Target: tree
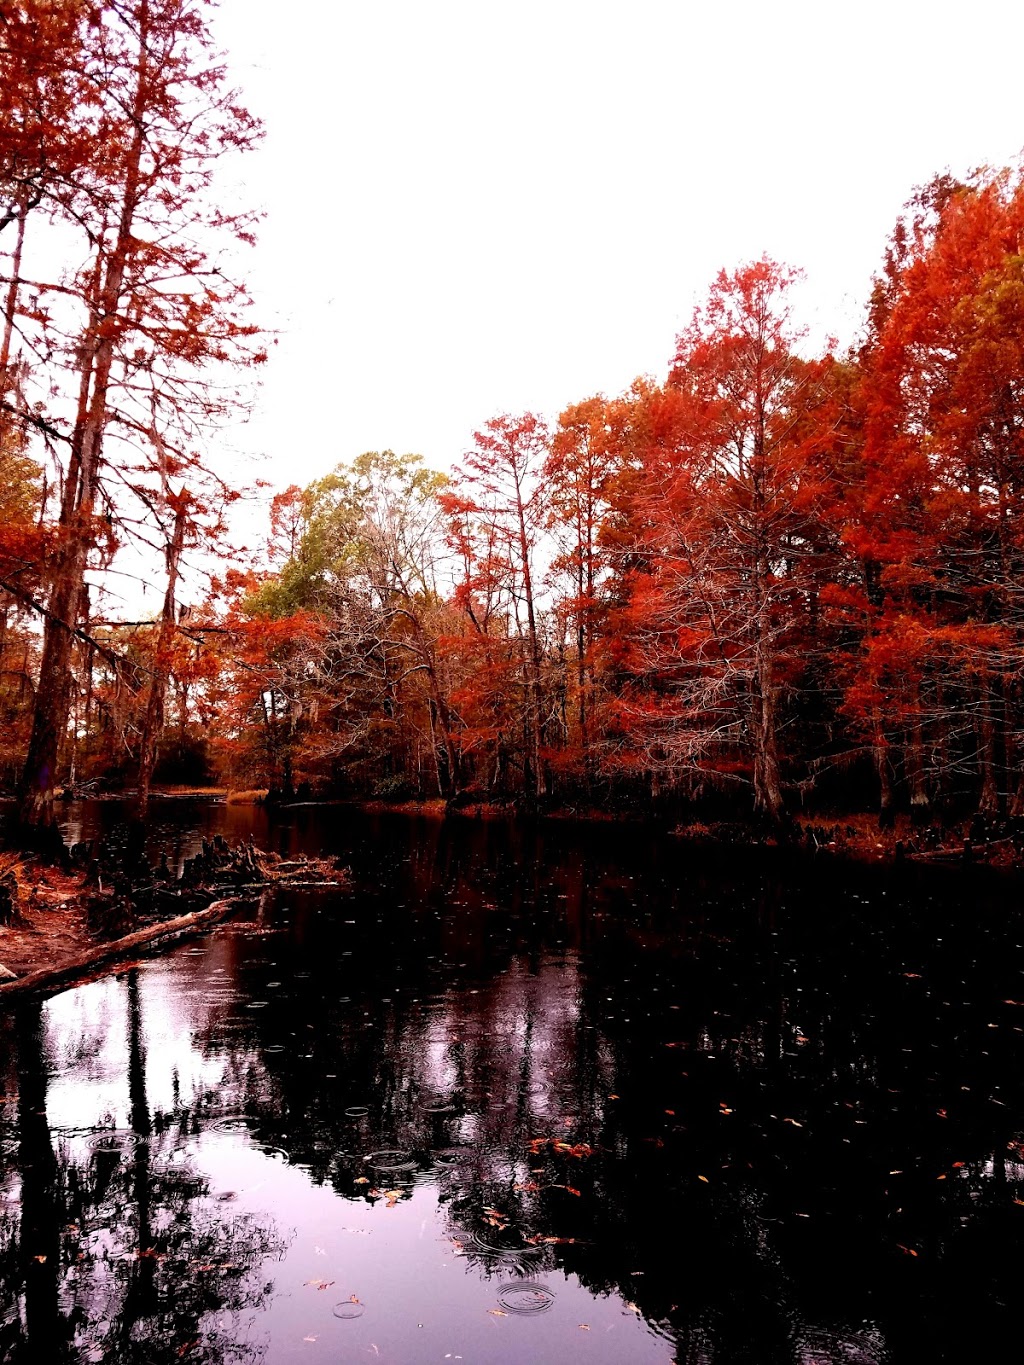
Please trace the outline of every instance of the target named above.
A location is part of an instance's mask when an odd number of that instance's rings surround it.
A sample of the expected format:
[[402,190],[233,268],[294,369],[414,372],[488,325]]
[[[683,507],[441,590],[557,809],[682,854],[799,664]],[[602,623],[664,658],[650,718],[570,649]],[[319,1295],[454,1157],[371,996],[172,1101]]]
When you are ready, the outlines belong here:
[[608,566],[607,552],[601,541],[601,528],[609,507],[609,490],[620,460],[621,437],[618,416],[624,406],[596,397],[568,407],[561,415],[544,464],[543,479],[547,503],[546,527],[555,534],[560,550],[552,566],[554,577],[570,584],[569,596],[563,599],[563,609],[575,634],[576,711],[579,750],[585,781],[589,783],[591,772],[591,718],[596,645],[602,616],[599,588]]
[[[59,196],[59,213],[83,227],[91,255],[66,285],[39,283],[38,294],[65,301],[64,312],[39,314],[48,347],[61,347],[76,390],[58,517],[60,537],[52,557],[39,680],[30,743],[21,785],[20,815],[26,829],[50,828],[60,746],[67,724],[70,703],[72,642],[84,606],[86,574],[94,548],[129,533],[150,514],[168,472],[178,477],[202,471],[197,438],[210,423],[230,411],[231,397],[213,380],[217,365],[236,359],[255,331],[240,319],[245,293],[224,276],[208,241],[251,240],[251,216],[224,212],[210,196],[214,167],[220,155],[252,146],[259,128],[225,86],[223,69],[210,59],[205,0],[118,0],[86,15],[84,73],[95,92],[93,159]],[[140,512],[126,516],[124,495],[134,498]]]
[[443,551],[441,495],[447,478],[425,467],[420,456],[366,452],[308,488],[300,501],[293,491],[275,503],[272,529],[292,550],[278,574],[249,599],[249,612],[277,619],[300,610],[316,615],[323,627],[320,658],[308,661],[308,680],[319,692],[318,716],[332,718],[307,745],[325,759],[346,754],[350,763],[376,752],[378,768],[391,766],[390,780],[418,782],[419,756],[426,755],[438,794],[454,796],[459,784],[459,752],[445,661],[438,644],[445,610],[437,582],[437,560]]
[[707,754],[718,752],[720,770],[729,771],[728,754],[751,748],[754,811],[776,823],[784,813],[779,737],[783,693],[798,687],[802,656],[800,628],[815,592],[806,570],[814,552],[817,504],[816,435],[807,431],[806,413],[819,399],[822,369],[799,356],[787,296],[796,274],[764,258],[731,274],[722,271],[688,328],[680,335],[667,389],[647,392],[634,418],[633,440],[642,478],[633,484],[631,513],[634,525],[633,565],[626,575],[627,606],[621,621],[631,636],[629,667],[646,688],[634,698],[634,722],[649,741],[649,758],[676,771],[699,770]]
[[876,286],[863,362],[865,421],[865,491],[847,535],[865,563],[864,640],[859,669],[848,690],[847,707],[858,719],[885,716],[886,743],[901,747],[912,808],[924,819],[935,796],[951,798],[957,773],[973,781],[980,809],[991,814],[1002,808],[1015,740],[1010,716],[1017,709],[1024,578],[1021,501],[1024,480],[1024,280],[1020,251],[1024,225],[1024,191],[1018,174],[985,172],[963,185],[941,177],[916,195],[893,235],[883,275]]
[[[548,449],[548,433],[544,422],[534,413],[503,415],[489,420],[481,431],[474,433],[474,445],[453,477],[459,492],[446,501],[452,523],[452,539],[462,563],[462,578],[455,597],[479,637],[497,614],[506,612],[522,642],[521,667],[523,679],[524,789],[538,799],[546,795],[547,783],[543,754],[542,655],[534,562],[545,517],[541,475]],[[485,650],[485,660],[492,665],[494,656]]]

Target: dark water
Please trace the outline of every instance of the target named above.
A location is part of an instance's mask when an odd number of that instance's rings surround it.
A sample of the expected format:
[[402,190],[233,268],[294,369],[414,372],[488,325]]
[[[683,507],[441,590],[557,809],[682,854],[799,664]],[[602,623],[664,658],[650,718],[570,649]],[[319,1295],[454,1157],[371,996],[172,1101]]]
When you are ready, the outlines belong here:
[[[0,1020],[0,1359],[21,1362],[466,1362],[472,1364],[864,1365],[1002,1359],[991,1344],[1016,1331],[1024,1238],[1024,938],[1015,893],[915,886],[887,877],[700,855],[635,831],[435,822],[305,807],[280,813],[166,803],[153,821],[154,848],[185,857],[203,832],[220,830],[284,850],[343,852],[354,870],[352,891],[291,893],[256,918]],[[70,811],[75,838],[116,817],[112,805]]]

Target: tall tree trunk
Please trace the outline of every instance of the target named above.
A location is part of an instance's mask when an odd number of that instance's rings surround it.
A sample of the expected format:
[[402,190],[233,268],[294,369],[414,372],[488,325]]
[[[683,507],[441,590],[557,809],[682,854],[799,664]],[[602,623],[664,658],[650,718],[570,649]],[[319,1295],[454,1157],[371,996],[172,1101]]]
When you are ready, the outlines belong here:
[[169,655],[176,628],[176,592],[187,517],[187,497],[183,488],[176,498],[175,518],[171,538],[166,548],[167,581],[140,744],[138,784],[138,805],[140,818],[146,818],[152,776],[156,761],[158,747],[164,724],[165,701],[170,670]]
[[892,767],[889,744],[882,727],[880,718],[876,712],[873,752],[879,783],[880,796],[878,822],[880,830],[892,828],[895,822],[895,813],[893,807],[893,798]]
[[527,668],[527,694],[529,746],[535,798],[540,799],[546,794],[547,786],[542,760],[542,724],[541,659],[536,617],[529,544],[521,489],[517,477],[516,484],[517,510],[524,590],[527,612],[528,635]]
[[777,743],[777,707],[770,654],[759,642],[758,649],[759,658],[754,681],[752,703],[753,718],[754,760],[753,771],[755,812],[776,824],[782,823],[784,810]]
[[11,276],[5,302],[3,339],[0,345],[0,382],[6,389],[6,378],[9,366],[20,279],[20,274],[28,211],[24,202],[19,206],[16,241],[11,260]]
[[52,831],[55,827],[54,796],[61,744],[67,729],[71,681],[72,633],[79,621],[89,551],[93,543],[93,513],[97,491],[123,287],[134,248],[133,225],[140,199],[145,114],[149,87],[149,5],[144,0],[139,10],[139,49],[132,111],[134,135],[126,157],[117,232],[108,252],[102,243],[97,254],[95,278],[102,281],[82,353],[79,405],[59,518],[63,547],[55,558],[30,741],[19,792],[19,821],[26,832]]
[[980,785],[978,809],[982,814],[997,815],[1001,812],[1002,802],[996,778],[996,745],[995,702],[993,682],[985,674],[981,674],[978,681],[979,693],[979,718],[978,722]]
[[912,824],[917,827],[927,824],[930,817],[931,804],[924,759],[923,723],[920,717],[920,697],[919,688],[914,689],[914,704],[917,717],[908,728],[906,739],[905,764],[910,792],[910,810]]

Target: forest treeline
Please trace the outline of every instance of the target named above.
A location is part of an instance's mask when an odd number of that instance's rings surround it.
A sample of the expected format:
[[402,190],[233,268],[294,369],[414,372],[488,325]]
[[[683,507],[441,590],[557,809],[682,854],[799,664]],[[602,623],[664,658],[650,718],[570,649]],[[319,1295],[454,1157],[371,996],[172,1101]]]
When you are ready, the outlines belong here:
[[[550,424],[531,412],[488,420],[447,474],[389,450],[361,454],[311,485],[277,494],[260,565],[219,569],[201,605],[179,606],[184,565],[216,545],[233,489],[206,461],[209,425],[232,414],[224,374],[262,356],[241,289],[221,274],[219,244],[251,240],[251,222],[217,206],[213,173],[219,157],[246,149],[259,134],[209,55],[201,2],[20,3],[3,15],[0,247],[4,253],[0,516],[2,775],[28,825],[52,821],[52,796],[73,779],[148,789],[152,778],[364,796],[753,813],[771,823],[807,807],[917,814],[1024,814],[1024,448],[1024,186],[1019,168],[936,179],[912,197],[887,243],[855,347],[814,351],[793,312],[794,271],[765,258],[720,274],[678,339],[664,378],[639,378],[623,395],[574,401]],[[91,599],[120,547],[143,542],[160,560],[163,607],[153,620],[125,621]],[[48,277],[23,267],[37,224],[47,243]]]

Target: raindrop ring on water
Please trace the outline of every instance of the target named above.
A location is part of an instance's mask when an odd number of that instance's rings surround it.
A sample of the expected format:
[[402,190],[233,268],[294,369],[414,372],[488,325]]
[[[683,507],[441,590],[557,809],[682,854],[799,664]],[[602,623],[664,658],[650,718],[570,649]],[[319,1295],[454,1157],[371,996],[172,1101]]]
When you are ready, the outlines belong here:
[[251,1126],[247,1117],[242,1115],[224,1116],[208,1126],[208,1131],[223,1133],[248,1132]]
[[353,1296],[351,1299],[342,1301],[336,1304],[333,1309],[333,1314],[337,1319],[349,1320],[361,1317],[365,1310],[365,1305]]
[[515,1281],[504,1285],[497,1295],[501,1307],[512,1314],[526,1316],[534,1315],[549,1311],[555,1299],[554,1292],[546,1285],[533,1281]]

